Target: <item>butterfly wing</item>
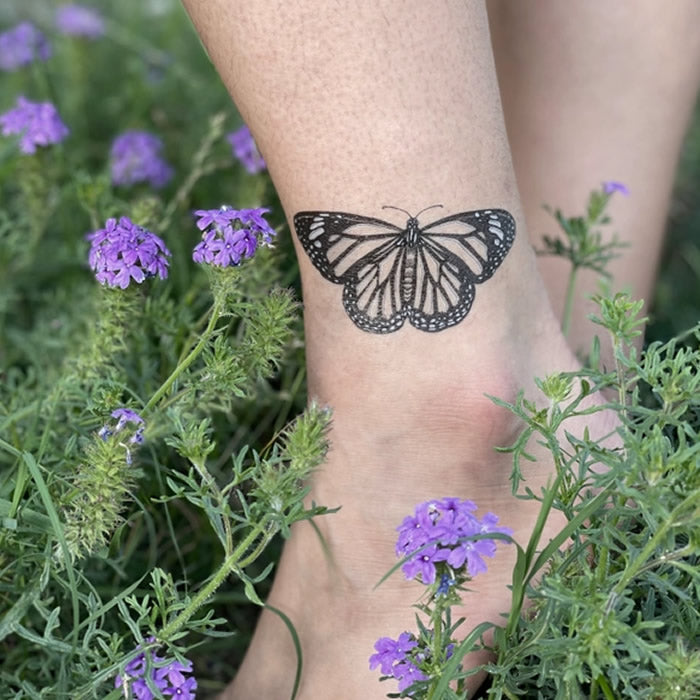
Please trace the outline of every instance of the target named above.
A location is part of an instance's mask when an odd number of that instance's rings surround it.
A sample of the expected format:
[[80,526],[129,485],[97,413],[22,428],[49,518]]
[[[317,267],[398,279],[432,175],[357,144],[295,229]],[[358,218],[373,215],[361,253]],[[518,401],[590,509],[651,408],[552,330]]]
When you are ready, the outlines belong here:
[[408,317],[413,326],[423,331],[439,331],[457,324],[465,318],[471,308],[475,294],[475,285],[489,279],[504,259],[514,240],[515,234],[515,223],[512,216],[504,210],[495,209],[460,213],[440,219],[421,229],[420,240],[415,268],[415,278]]
[[329,281],[344,285],[343,304],[352,321],[363,330],[378,333],[389,333],[401,327],[408,313],[402,304],[401,281],[405,258],[405,246],[401,245],[402,229],[392,224],[379,219],[338,212],[300,212],[293,219],[300,243],[319,272]]
[[465,318],[471,308],[475,294],[475,287],[469,277],[469,270],[463,261],[444,247],[426,240],[421,243],[417,248],[413,279],[408,278],[404,285],[412,292],[407,301],[407,316],[411,324],[417,329],[430,332],[436,332],[454,326]]
[[408,231],[379,219],[338,212],[301,212],[293,218],[299,239],[315,267],[327,280],[344,285],[343,298],[344,307],[355,324],[363,330],[378,333],[388,333],[399,329],[407,318],[416,329],[433,332],[454,326],[466,317],[473,303],[476,285],[490,278],[503,261],[515,238],[515,221],[506,210],[493,209],[460,213],[442,218],[420,229],[418,243],[409,245],[404,236]]
[[343,283],[349,280],[348,273],[353,266],[365,257],[377,254],[379,250],[385,250],[392,247],[387,244],[395,243],[401,228],[379,219],[338,212],[300,212],[295,215],[294,223],[299,241],[314,265],[325,278],[334,283]]
[[431,243],[444,252],[452,253],[465,264],[469,272],[469,280],[475,284],[481,283],[490,278],[502,262],[512,245],[515,237],[515,221],[509,212],[497,208],[461,213],[440,219],[421,229],[422,239]]

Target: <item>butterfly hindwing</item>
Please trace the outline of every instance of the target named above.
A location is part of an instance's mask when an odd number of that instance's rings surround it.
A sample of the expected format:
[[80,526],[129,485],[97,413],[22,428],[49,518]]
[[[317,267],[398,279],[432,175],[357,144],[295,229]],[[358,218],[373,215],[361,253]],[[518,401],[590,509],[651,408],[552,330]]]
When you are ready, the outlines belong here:
[[419,246],[417,256],[415,289],[410,303],[408,317],[412,325],[419,330],[434,332],[454,326],[465,318],[471,308],[475,294],[475,287],[469,278],[469,271],[464,262],[449,251],[424,239]]
[[390,247],[385,244],[374,253],[367,256],[361,260],[349,271],[343,292],[343,303],[347,313],[356,325],[363,330],[378,333],[388,333],[399,329],[410,312],[403,302],[401,282],[404,274],[406,247],[395,244]]
[[489,279],[502,262],[515,239],[515,221],[506,210],[490,209],[461,213],[445,217],[421,228],[412,216],[403,229],[379,219],[338,212],[301,212],[293,218],[299,239],[314,265],[327,280],[343,285],[343,304],[351,320],[362,330],[378,333],[389,333],[398,330],[406,319],[418,330],[434,332],[456,325],[469,314],[475,295],[475,285]]

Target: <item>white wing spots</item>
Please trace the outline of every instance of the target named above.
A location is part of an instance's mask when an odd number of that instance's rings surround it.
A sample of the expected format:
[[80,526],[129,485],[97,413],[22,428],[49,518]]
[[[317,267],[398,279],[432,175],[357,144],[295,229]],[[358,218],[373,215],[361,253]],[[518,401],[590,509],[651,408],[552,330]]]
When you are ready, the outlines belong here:
[[501,245],[505,236],[500,219],[493,215],[489,217],[489,222],[488,231],[495,236],[496,236],[496,240],[494,241],[497,245]]
[[325,229],[324,222],[318,222],[318,221],[311,224],[309,228],[309,232],[308,237],[311,241],[314,241],[325,233]]

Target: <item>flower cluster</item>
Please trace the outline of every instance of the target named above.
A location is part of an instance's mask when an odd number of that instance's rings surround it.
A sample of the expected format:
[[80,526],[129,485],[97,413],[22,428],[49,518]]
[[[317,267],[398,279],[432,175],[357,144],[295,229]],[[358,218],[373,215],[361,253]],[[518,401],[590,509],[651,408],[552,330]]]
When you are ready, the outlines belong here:
[[167,277],[169,264],[167,258],[171,254],[160,237],[135,224],[128,217],[122,217],[118,220],[113,218],[107,220],[104,229],[100,229],[86,236],[92,242],[89,254],[89,263],[99,282],[114,287],[127,288],[132,280],[140,284],[148,277],[158,275],[162,280]]
[[228,134],[227,138],[232,148],[234,156],[239,160],[247,171],[251,174],[256,174],[262,171],[266,168],[266,164],[260,153],[248,127],[244,125],[240,128],[232,133]]
[[195,211],[197,226],[202,232],[202,241],[196,245],[193,251],[193,260],[198,263],[205,263],[220,267],[238,266],[242,260],[252,257],[259,245],[269,245],[275,233],[263,216],[270,210],[261,208],[236,210],[225,206],[219,209]]
[[428,676],[419,669],[415,662],[421,654],[418,648],[418,641],[412,633],[404,632],[395,640],[388,637],[380,638],[374,645],[376,652],[370,658],[370,670],[374,670],[378,665],[383,676],[392,677],[399,681],[399,692],[403,691],[417,681],[429,680]]
[[443,576],[466,567],[468,576],[472,577],[487,570],[483,557],[492,557],[496,550],[496,542],[492,539],[467,539],[479,535],[494,533],[512,534],[510,529],[497,526],[498,517],[491,513],[486,513],[480,521],[473,513],[477,508],[473,502],[454,498],[444,498],[423,503],[416,508],[413,516],[408,516],[397,529],[399,533],[396,548],[397,556],[410,557],[402,566],[402,570],[408,579],[419,577],[424,584],[431,585],[435,582],[437,573],[441,573],[440,586],[443,590],[449,588],[449,580],[443,580]]
[[[145,651],[126,665],[124,675],[117,675],[114,682],[115,688],[121,689],[125,697],[140,700],[151,700],[155,697],[149,683],[153,688],[157,688],[163,696],[177,697],[181,700],[194,700],[197,683],[195,676],[186,677],[192,673],[192,664],[189,660],[183,664],[176,660],[170,661],[156,655],[155,651],[148,652],[150,661],[149,665]],[[154,642],[154,638],[148,638],[148,643]]]
[[129,424],[137,426],[136,430],[130,436],[126,444],[122,443],[126,450],[126,462],[130,465],[132,461],[129,445],[139,445],[143,443],[144,439],[143,434],[145,427],[145,423],[142,417],[136,412],[130,409],[124,408],[115,409],[110,416],[117,419],[116,425],[105,424],[99,431],[98,435],[101,439],[106,440],[111,436],[122,432]]
[[96,9],[76,4],[68,4],[58,7],[55,14],[55,23],[57,28],[62,34],[70,36],[76,36],[94,39],[104,35],[104,22],[102,16]]
[[16,107],[0,115],[0,125],[3,135],[20,135],[20,149],[23,153],[31,154],[36,151],[37,146],[47,146],[61,141],[69,134],[69,130],[60,117],[54,105],[49,102],[36,103],[21,96],[17,99]]
[[162,140],[149,132],[132,130],[124,132],[113,141],[110,154],[112,182],[116,185],[130,185],[145,182],[156,188],[163,187],[171,178],[173,174],[173,169],[160,155],[163,147]]
[[51,54],[51,47],[45,35],[30,22],[22,22],[13,28],[0,34],[0,69],[7,71],[13,71],[30,64],[36,59],[47,60]]
[[460,603],[456,591],[463,590],[462,585],[472,577],[486,570],[483,556],[493,557],[496,550],[496,541],[483,535],[500,533],[511,534],[510,529],[497,526],[498,517],[488,512],[480,519],[473,514],[478,508],[472,501],[455,498],[444,498],[425,502],[417,506],[412,516],[407,516],[398,528],[397,555],[405,560],[401,568],[408,579],[417,578],[431,590],[426,603],[416,606],[430,618],[431,628],[419,622],[420,636],[405,631],[395,640],[388,637],[381,638],[374,644],[375,652],[369,659],[370,671],[379,666],[384,679],[393,678],[399,682],[399,692],[403,693],[416,682],[425,681],[421,686],[407,693],[408,697],[423,698],[433,696],[424,694],[433,688],[429,684],[439,677],[444,666],[453,655],[456,643],[452,635],[463,620],[453,624],[449,613],[451,606]]

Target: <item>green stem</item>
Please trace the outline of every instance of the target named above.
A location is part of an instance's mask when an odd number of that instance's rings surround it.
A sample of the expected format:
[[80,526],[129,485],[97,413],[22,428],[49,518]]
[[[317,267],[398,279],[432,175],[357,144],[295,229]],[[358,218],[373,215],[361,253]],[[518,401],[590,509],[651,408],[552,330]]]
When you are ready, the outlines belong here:
[[596,697],[598,686],[602,690],[606,700],[615,700],[615,696],[607,680],[603,675],[599,675],[595,680],[594,685],[596,692]]
[[613,334],[614,358],[618,384],[618,395],[620,404],[623,412],[626,412],[627,388],[627,382],[625,372],[619,357],[622,352],[622,346],[618,337]]
[[217,300],[212,308],[210,321],[201,336],[196,346],[192,349],[184,360],[178,364],[171,374],[151,398],[143,409],[144,413],[148,413],[170,389],[176,380],[193,362],[197,358],[208,342],[213,332],[221,314],[223,304],[223,300]]
[[[433,648],[432,652],[434,661],[438,659],[442,659],[442,651],[441,647],[442,641],[442,608],[438,604],[433,614]],[[432,700],[436,690],[437,680],[431,684],[426,697],[426,700]]]
[[578,270],[578,266],[574,265],[569,276],[565,299],[565,303],[562,321],[562,332],[565,337],[568,336],[571,324],[573,312],[573,305],[575,296],[574,293]]
[[192,167],[187,177],[167,206],[158,229],[162,231],[168,227],[175,213],[180,205],[185,202],[193,188],[200,178],[212,172],[219,167],[220,163],[206,165],[206,161],[214,144],[223,133],[224,114],[216,114],[210,121],[210,126],[192,160]]
[[[248,548],[269,526],[269,519],[266,518],[254,528],[250,532],[241,542],[231,555],[226,558],[217,572],[192,600],[179,615],[167,624],[157,636],[159,640],[166,640],[172,637],[197,611],[223,583],[232,571],[250,563],[250,556],[243,559],[243,555]],[[274,534],[269,533],[263,540],[266,545]],[[255,551],[262,551],[260,544]]]

